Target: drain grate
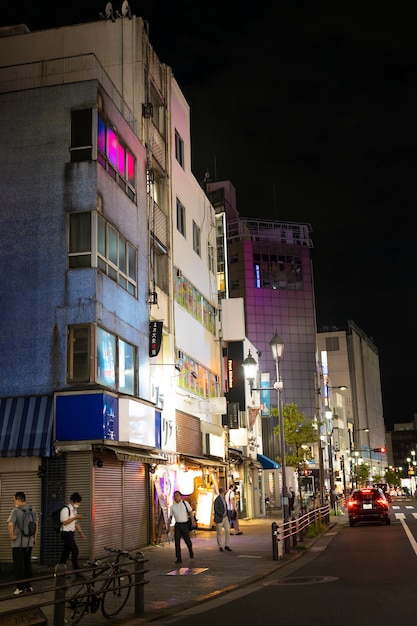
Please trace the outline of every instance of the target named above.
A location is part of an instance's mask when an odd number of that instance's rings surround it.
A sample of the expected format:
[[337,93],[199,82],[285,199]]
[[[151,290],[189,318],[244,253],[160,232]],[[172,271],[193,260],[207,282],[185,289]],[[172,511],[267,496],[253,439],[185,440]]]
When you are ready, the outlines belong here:
[[332,582],[338,580],[337,577],[329,576],[308,576],[304,577],[295,577],[281,578],[264,584],[265,586],[278,585],[299,585],[314,584]]

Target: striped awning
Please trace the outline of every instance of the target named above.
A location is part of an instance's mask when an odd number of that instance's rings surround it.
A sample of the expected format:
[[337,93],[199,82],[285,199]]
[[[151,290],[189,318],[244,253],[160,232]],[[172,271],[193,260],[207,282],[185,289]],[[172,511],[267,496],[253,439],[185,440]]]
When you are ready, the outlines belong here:
[[53,396],[33,396],[22,398],[0,398],[0,457],[38,456],[50,457],[53,453]]

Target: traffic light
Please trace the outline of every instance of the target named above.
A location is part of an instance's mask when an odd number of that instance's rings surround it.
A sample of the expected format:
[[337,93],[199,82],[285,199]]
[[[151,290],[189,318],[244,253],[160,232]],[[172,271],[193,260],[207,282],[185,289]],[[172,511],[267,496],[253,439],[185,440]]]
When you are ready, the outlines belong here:
[[386,452],[386,448],[384,447],[378,447],[380,448],[375,448],[374,447],[373,452],[385,453]]

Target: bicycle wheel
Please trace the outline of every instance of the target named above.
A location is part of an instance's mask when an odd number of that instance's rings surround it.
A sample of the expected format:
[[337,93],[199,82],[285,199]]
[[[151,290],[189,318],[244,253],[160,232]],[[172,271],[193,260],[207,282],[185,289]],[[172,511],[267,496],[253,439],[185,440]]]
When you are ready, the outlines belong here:
[[123,608],[127,602],[131,591],[132,578],[128,571],[124,570],[119,570],[117,574],[106,583],[103,589],[103,594],[101,608],[103,616],[107,618],[110,618],[118,614]]
[[89,598],[88,599],[89,587],[84,583],[78,583],[69,589],[70,596],[65,599],[65,624],[71,624],[73,625],[78,624],[84,615],[87,609]]

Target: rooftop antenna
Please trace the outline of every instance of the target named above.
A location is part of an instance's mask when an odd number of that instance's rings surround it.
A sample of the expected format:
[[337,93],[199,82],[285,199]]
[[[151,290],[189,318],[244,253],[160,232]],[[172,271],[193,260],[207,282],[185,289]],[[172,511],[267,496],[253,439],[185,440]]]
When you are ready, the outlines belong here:
[[275,218],[276,220],[278,219],[277,210],[276,191],[276,186],[274,181],[273,186],[273,201]]

